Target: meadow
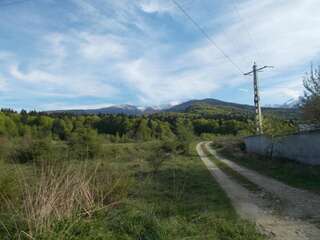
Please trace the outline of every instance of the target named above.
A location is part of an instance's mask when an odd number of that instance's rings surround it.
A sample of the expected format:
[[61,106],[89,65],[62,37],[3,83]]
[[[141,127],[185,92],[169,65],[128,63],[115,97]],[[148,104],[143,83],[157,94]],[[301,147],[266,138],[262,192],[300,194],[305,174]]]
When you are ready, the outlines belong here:
[[[143,143],[109,144],[103,145],[103,154],[98,158],[94,159],[61,161],[57,158],[33,163],[15,163],[8,160],[1,160],[0,191],[1,196],[0,233],[1,239],[156,239],[264,239],[257,232],[254,225],[239,219],[226,196],[219,186],[213,179],[196,155],[194,144],[190,144],[190,152],[183,153],[175,149],[169,149],[173,144],[169,144],[158,141],[152,141]],[[164,148],[166,152],[165,157],[161,162],[152,159],[160,156]]]

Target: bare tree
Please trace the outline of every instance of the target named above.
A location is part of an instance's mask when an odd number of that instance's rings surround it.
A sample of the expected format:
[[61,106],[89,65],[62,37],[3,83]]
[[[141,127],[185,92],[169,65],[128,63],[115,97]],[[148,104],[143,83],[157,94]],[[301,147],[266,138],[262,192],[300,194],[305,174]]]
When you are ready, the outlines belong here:
[[304,95],[305,95],[302,107],[304,116],[306,120],[308,120],[316,122],[320,122],[320,66],[318,66],[315,70],[311,64],[311,67],[310,72],[306,74],[303,80],[303,84],[305,89]]

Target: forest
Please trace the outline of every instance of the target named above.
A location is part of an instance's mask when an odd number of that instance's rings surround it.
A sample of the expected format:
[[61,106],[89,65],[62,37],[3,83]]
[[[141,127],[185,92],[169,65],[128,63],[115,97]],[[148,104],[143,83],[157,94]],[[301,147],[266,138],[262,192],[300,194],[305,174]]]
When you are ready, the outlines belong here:
[[[243,136],[254,134],[254,120],[246,115],[236,114],[214,114],[172,113],[161,113],[152,115],[140,116],[114,115],[81,115],[81,116],[69,114],[49,114],[33,111],[29,113],[23,110],[19,113],[8,109],[2,109],[0,115],[0,130],[2,151],[1,152],[2,156],[12,158],[16,161],[21,162],[26,162],[31,161],[43,152],[53,151],[58,152],[53,149],[57,147],[68,150],[70,157],[83,159],[86,158],[93,158],[99,155],[102,143],[125,143],[142,142],[156,140],[162,141],[177,140],[181,143],[189,143],[194,137],[213,134],[218,135],[238,135]],[[285,120],[266,118],[265,123],[267,133],[278,134],[290,133],[295,131],[295,126],[293,120]]]

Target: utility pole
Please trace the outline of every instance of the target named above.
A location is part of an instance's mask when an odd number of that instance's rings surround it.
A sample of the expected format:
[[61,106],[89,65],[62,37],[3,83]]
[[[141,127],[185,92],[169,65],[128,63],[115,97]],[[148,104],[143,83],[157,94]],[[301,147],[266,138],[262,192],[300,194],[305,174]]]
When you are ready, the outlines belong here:
[[256,62],[254,62],[253,69],[253,70],[249,72],[244,74],[245,75],[249,75],[253,74],[254,91],[254,95],[255,113],[256,131],[257,134],[263,134],[262,114],[260,102],[259,86],[258,81],[258,72],[262,71],[263,69],[270,68],[274,68],[271,66],[266,66],[259,68],[257,66]]

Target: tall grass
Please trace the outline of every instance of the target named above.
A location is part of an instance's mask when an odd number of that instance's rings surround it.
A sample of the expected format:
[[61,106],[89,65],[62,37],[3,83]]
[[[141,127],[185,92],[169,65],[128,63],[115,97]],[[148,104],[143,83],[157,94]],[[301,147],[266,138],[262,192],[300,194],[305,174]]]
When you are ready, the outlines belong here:
[[[20,194],[19,198],[12,198],[5,194],[1,194],[2,211],[7,214],[7,218],[4,222],[0,217],[0,226],[6,233],[9,239],[34,239],[54,231],[56,225],[64,221],[69,221],[69,226],[84,218],[90,218],[99,211],[105,210],[117,204],[126,198],[129,181],[126,177],[109,169],[102,164],[96,164],[95,168],[82,163],[82,166],[69,165],[50,166],[52,165],[44,165],[39,169],[34,169],[34,175],[32,180],[26,178],[21,171],[16,171],[15,181],[20,185]],[[66,234],[67,228],[63,228],[61,234],[61,240]]]
[[[189,155],[175,154],[162,163],[156,174],[147,157],[161,148],[161,141],[135,144],[112,144],[104,146],[103,160],[77,161],[52,161],[48,158],[40,158],[33,164],[29,163],[25,164],[6,163],[3,167],[0,161],[0,187],[5,186],[0,192],[0,239],[7,240],[58,240],[96,240],[100,239],[117,240],[121,239],[132,240],[142,239],[149,240],[180,239],[256,239],[263,239],[256,232],[254,226],[243,222],[238,219],[225,195],[195,154],[195,150]],[[11,186],[18,186],[11,190]]]

